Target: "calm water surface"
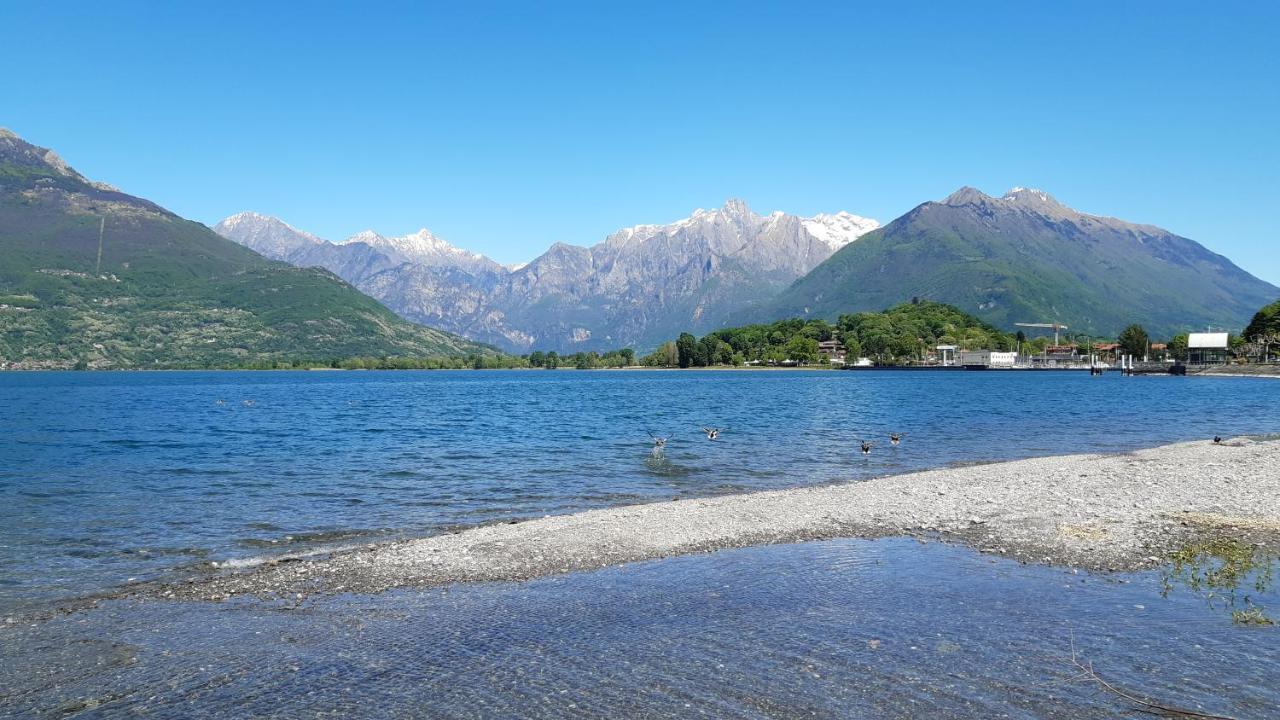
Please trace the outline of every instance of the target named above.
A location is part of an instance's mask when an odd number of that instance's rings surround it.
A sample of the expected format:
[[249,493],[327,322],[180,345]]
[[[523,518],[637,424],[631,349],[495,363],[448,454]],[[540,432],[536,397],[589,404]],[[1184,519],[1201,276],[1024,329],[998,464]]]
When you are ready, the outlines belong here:
[[[609,505],[857,479],[943,465],[1071,452],[1120,450],[1184,439],[1280,431],[1280,383],[1257,379],[1090,376],[1077,373],[641,372],[420,372],[0,373],[0,612],[109,589],[128,581],[207,570],[211,563],[250,563],[266,555],[440,532],[445,528]],[[649,455],[648,433],[674,436],[662,462]],[[855,450],[860,437],[882,441],[868,459]],[[713,444],[697,430],[704,424],[728,428]],[[908,433],[899,449],[884,441],[894,431]]]
[[[1233,626],[1226,611],[1187,591],[1161,597],[1157,573],[1099,576],[988,558],[962,548],[904,540],[836,541],[745,549],[644,563],[523,583],[493,583],[365,596],[316,598],[300,604],[121,602],[43,623],[0,630],[0,717],[29,718],[622,718],[910,718],[915,719],[1152,717],[1078,677],[1071,653],[1125,692],[1196,711],[1260,720],[1275,718],[1280,701],[1278,630]],[[1276,608],[1280,594],[1270,591],[1255,599]]]

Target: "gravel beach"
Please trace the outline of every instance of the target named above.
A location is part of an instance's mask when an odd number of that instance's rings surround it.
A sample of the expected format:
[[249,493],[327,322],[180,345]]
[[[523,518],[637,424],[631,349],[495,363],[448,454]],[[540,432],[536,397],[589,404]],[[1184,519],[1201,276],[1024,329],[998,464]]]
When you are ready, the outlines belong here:
[[727,548],[843,537],[913,536],[967,544],[980,551],[1023,560],[1101,570],[1132,570],[1161,564],[1168,553],[1193,537],[1221,533],[1272,546],[1280,540],[1280,441],[1235,439],[1219,444],[1203,441],[1175,444],[1123,454],[1049,457],[921,472],[854,483],[620,507],[468,529],[456,533],[377,545],[305,558],[277,560],[255,568],[186,583],[135,588],[136,592],[179,598],[217,600],[244,595],[300,598],[312,593],[377,592],[398,587],[522,579]]
[[1189,370],[1188,374],[1209,377],[1254,377],[1276,379],[1280,379],[1280,365],[1272,364],[1252,364],[1250,365],[1228,365],[1210,366]]

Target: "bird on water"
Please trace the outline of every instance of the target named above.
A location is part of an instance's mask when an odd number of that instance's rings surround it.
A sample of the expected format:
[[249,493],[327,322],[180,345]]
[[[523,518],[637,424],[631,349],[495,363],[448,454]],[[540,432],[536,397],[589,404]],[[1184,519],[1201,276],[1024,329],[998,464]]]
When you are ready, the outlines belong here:
[[652,453],[656,456],[661,455],[670,437],[670,436],[665,437],[655,436],[652,432],[648,432],[653,441]]
[[863,455],[869,455],[873,446],[873,443],[863,440],[865,441],[861,441],[861,451]]
[[721,432],[721,428],[702,427],[702,432],[706,434],[708,440],[713,441],[717,440]]
[[892,445],[897,446],[900,444],[903,433],[892,433],[889,437]]

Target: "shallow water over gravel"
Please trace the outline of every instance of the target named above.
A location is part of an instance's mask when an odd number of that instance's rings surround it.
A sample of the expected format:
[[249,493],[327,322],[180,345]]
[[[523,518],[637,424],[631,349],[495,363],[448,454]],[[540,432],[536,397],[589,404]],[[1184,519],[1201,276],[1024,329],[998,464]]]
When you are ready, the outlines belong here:
[[[265,556],[441,532],[444,528],[653,500],[822,483],[959,464],[1070,452],[1111,451],[1221,434],[1275,432],[1280,426],[1280,383],[1250,378],[1091,377],[1081,373],[641,372],[346,372],[0,373],[0,614],[109,589],[126,582],[199,571],[210,563],[250,563]],[[654,463],[648,452],[648,433],[675,434],[663,461]],[[711,444],[697,431],[702,424],[727,427],[721,439]],[[858,438],[881,440],[869,458],[856,451]],[[899,449],[884,441],[894,431],[908,433]]]
[[[727,551],[518,583],[481,584],[434,590],[306,599],[295,609],[256,603],[111,602],[107,606],[30,626],[0,628],[0,717],[181,717],[411,717],[1022,718],[1134,716],[1133,706],[1072,677],[1071,648],[1112,684],[1163,703],[1246,718],[1273,718],[1280,696],[1274,672],[1280,660],[1276,629],[1233,627],[1228,613],[1181,589],[1161,598],[1159,574],[1095,575],[992,559],[962,548],[900,540],[845,540]],[[1280,606],[1280,594],[1270,591],[1254,599]]]

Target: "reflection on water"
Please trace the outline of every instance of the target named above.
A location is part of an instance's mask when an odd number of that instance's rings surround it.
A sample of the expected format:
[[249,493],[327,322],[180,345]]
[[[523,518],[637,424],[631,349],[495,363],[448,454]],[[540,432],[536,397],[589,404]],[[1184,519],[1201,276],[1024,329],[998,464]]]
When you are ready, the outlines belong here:
[[1258,601],[1272,589],[1275,567],[1280,558],[1275,551],[1229,538],[1218,538],[1188,544],[1172,555],[1171,564],[1162,574],[1163,593],[1166,597],[1177,587],[1181,587],[1202,598],[1212,607],[1221,609],[1229,613],[1235,623],[1273,626],[1274,621]]
[[[903,540],[821,542],[726,551],[517,583],[483,584],[365,596],[308,599],[295,609],[256,603],[122,602],[40,624],[0,630],[0,717],[56,717],[59,711],[93,708],[86,717],[129,716],[180,717],[508,718],[613,717],[676,718],[1115,718],[1133,711],[1130,703],[1072,679],[1072,652],[1115,686],[1168,705],[1243,718],[1273,718],[1280,696],[1274,673],[1280,661],[1276,631],[1242,628],[1189,592],[1161,596],[1161,574],[1095,575],[989,558],[961,548]],[[1277,600],[1270,587],[1254,597],[1261,603]]]

